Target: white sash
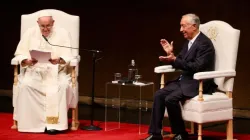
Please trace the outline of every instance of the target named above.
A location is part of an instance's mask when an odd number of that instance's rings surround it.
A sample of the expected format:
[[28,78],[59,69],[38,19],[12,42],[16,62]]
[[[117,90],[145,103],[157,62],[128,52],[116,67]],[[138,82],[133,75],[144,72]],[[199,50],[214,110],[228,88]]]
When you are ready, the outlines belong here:
[[59,111],[59,96],[58,91],[59,93],[58,73],[58,65],[54,65],[50,64],[52,65],[47,65],[47,71],[44,73],[43,78],[43,82],[46,88],[45,87],[46,101],[46,119],[47,123],[52,124],[56,124],[58,123]]

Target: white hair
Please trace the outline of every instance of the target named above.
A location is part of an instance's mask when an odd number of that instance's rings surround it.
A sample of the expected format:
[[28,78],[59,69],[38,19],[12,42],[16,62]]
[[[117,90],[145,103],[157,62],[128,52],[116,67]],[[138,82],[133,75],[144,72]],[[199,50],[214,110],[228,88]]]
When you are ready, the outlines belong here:
[[200,22],[200,21],[199,17],[195,14],[189,13],[191,14],[186,14],[181,17],[189,17],[189,23],[194,24],[198,25],[197,26],[197,28],[199,28]]

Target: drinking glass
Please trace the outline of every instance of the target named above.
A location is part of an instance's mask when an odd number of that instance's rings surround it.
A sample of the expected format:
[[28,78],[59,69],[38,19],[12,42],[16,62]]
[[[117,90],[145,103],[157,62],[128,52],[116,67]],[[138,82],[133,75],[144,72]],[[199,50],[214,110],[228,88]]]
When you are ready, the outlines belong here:
[[114,81],[118,81],[121,80],[121,73],[115,73],[114,76]]

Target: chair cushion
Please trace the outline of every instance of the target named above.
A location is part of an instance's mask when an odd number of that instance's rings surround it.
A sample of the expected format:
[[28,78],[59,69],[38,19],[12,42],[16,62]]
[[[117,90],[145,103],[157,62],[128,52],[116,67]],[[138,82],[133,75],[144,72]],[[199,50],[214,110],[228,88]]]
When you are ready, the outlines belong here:
[[[203,95],[204,101],[198,101],[198,96],[195,97],[185,102],[184,105],[181,105],[182,111],[182,115],[184,120],[199,123],[203,123],[217,121],[227,120],[232,119],[233,115],[232,110],[233,112],[232,103],[232,98],[228,98],[228,96],[221,92],[216,92],[211,95]],[[168,117],[167,109],[166,108],[164,116],[167,117]]]
[[230,98],[225,94],[221,92],[216,92],[211,95],[203,95],[204,101],[198,101],[198,96],[195,97],[191,99],[186,101],[182,107],[185,110],[197,112],[202,112],[213,111],[227,109],[232,108],[232,99]]
[[182,113],[183,118],[186,122],[187,121],[198,123],[206,123],[220,121],[230,120],[233,119],[233,108],[228,108],[230,109],[224,109],[204,112],[196,112],[187,110],[183,110]]
[[[204,94],[203,97],[204,101],[198,101],[198,95],[195,97],[191,99],[186,101],[183,105],[181,105],[182,110],[194,112],[200,113],[204,112],[215,111],[226,109],[228,109],[232,108],[232,99],[230,98],[225,94],[221,92],[216,92],[211,95],[208,95]],[[167,108],[165,111],[165,115],[163,116],[167,117],[168,116],[167,112]]]

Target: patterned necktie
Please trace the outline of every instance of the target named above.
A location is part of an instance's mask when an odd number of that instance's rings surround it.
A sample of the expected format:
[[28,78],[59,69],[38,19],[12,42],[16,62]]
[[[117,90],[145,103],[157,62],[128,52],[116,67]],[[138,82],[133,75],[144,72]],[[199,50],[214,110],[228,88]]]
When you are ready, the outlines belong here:
[[191,48],[192,44],[191,40],[190,42],[189,40],[188,46],[188,50]]

